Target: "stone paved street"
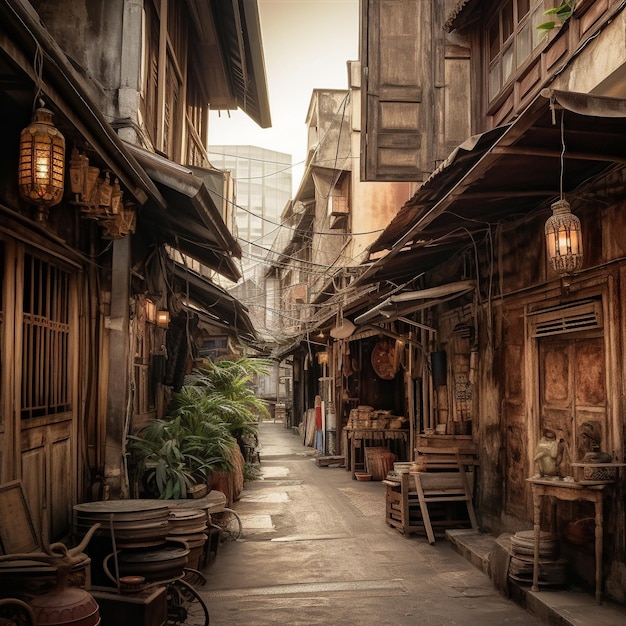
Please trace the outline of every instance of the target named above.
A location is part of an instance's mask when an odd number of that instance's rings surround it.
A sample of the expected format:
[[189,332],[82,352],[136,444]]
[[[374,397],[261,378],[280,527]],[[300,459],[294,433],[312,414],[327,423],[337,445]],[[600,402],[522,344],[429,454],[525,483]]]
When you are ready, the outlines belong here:
[[513,624],[529,626],[541,622],[496,592],[488,578],[454,551],[443,538],[431,546],[423,537],[413,535],[408,538],[386,525],[384,518],[385,490],[381,482],[356,482],[344,468],[316,466],[313,449],[302,446],[300,437],[280,424],[269,421],[260,426],[262,478],[246,484],[243,496],[234,506],[243,521],[244,533],[240,540],[221,544],[216,559],[206,567],[207,584],[199,591],[209,607],[212,626],[287,624],[291,626],[325,624],[370,626],[395,625],[448,625],[479,626]]

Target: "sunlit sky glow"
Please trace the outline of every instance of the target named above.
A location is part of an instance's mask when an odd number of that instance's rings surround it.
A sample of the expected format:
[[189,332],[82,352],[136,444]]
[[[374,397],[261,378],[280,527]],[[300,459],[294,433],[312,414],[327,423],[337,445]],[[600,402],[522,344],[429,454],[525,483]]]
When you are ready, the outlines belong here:
[[211,113],[209,133],[209,145],[252,145],[291,154],[293,158],[293,188],[297,188],[303,172],[307,138],[305,121],[313,89],[348,89],[347,61],[358,60],[359,0],[258,0],[272,123],[270,129],[261,129],[246,115],[240,111]]

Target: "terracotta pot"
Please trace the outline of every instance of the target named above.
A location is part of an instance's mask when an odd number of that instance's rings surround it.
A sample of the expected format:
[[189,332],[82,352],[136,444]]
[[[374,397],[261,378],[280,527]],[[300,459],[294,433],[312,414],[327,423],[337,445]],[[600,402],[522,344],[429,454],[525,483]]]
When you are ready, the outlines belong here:
[[99,607],[92,595],[85,590],[80,588],[67,587],[68,571],[59,569],[57,585],[53,590],[43,595],[34,597],[30,603],[38,625],[59,626],[63,625],[84,626],[96,626],[100,625]]

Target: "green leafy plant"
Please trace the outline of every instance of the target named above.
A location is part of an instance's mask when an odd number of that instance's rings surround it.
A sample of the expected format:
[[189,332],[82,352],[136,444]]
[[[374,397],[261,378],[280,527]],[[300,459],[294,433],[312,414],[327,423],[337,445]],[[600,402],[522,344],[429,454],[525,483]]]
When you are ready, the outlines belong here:
[[[570,18],[573,13],[575,8],[576,0],[563,0],[560,5],[548,10],[544,12],[544,16],[555,16],[559,20],[561,24],[566,22]],[[556,20],[551,20],[542,23],[537,26],[537,29],[548,31],[554,29],[556,26]]]
[[256,435],[259,418],[269,418],[270,414],[264,401],[256,396],[252,384],[255,375],[268,373],[271,364],[271,360],[244,358],[235,361],[223,360],[215,362],[206,359],[202,367],[193,370],[185,379],[185,386],[176,399],[178,410],[183,410],[186,402],[196,402],[201,398],[206,411],[218,416],[228,427],[231,433],[242,446],[247,437]]
[[128,447],[135,466],[136,475],[141,479],[146,494],[165,499],[187,498],[187,489],[193,485],[205,482],[211,472],[230,469],[230,452],[236,442],[225,425],[220,421],[188,410],[185,415],[174,415],[164,419],[156,419],[151,422],[135,436],[129,436]]
[[195,370],[186,378],[185,384],[174,397],[168,417],[153,420],[137,434],[128,437],[128,448],[136,475],[142,482],[146,494],[165,499],[186,498],[188,488],[197,483],[206,482],[210,473],[233,470],[232,452],[237,443],[241,448],[249,437],[255,437],[259,416],[270,417],[265,403],[255,395],[251,385],[255,374],[267,373],[271,362],[263,359],[242,359],[235,361],[205,361],[202,367]]
[[244,465],[243,476],[245,482],[249,482],[253,481],[258,480],[261,475],[261,470],[258,464],[254,464],[247,462]]

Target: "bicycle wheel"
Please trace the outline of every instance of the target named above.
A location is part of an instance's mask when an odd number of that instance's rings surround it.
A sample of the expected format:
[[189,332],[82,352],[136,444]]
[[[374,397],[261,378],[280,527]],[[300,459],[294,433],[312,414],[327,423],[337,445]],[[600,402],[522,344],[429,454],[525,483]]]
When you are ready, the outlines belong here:
[[211,515],[211,520],[212,524],[220,529],[220,540],[223,541],[236,540],[240,538],[242,533],[242,523],[240,518],[236,512],[230,508],[226,508],[222,511]]
[[182,579],[176,579],[168,583],[167,588],[168,616],[168,625],[177,626],[185,624],[189,618],[198,619],[204,619],[204,626],[209,626],[209,612],[205,603],[191,584]]
[[13,598],[0,599],[0,624],[18,624],[26,626],[33,626],[36,622],[35,616],[31,607],[22,600]]

